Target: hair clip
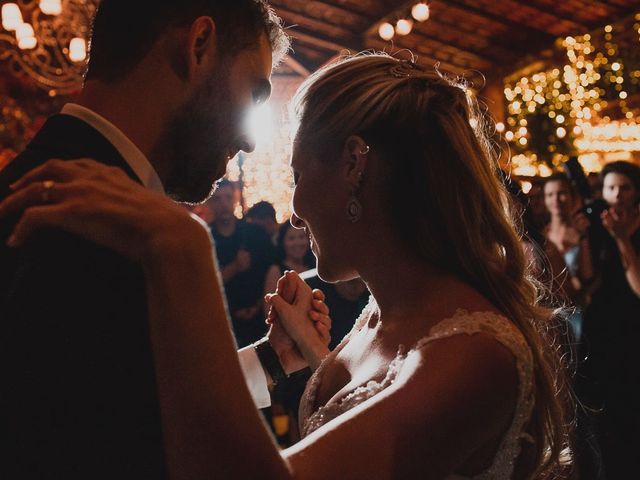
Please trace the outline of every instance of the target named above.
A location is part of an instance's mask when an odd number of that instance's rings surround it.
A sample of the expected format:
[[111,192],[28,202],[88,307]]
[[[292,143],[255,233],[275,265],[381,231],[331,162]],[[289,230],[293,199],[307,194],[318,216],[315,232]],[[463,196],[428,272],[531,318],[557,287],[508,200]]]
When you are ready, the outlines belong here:
[[414,60],[399,60],[397,64],[391,67],[389,70],[390,73],[397,78],[411,78],[413,73],[417,70],[419,70],[418,66]]

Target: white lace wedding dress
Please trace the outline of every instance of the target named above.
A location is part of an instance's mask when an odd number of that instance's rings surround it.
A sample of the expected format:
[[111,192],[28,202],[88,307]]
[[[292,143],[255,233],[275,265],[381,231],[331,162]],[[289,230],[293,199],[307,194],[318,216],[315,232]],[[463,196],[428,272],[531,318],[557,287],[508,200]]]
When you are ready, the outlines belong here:
[[[471,335],[480,332],[491,335],[509,349],[515,357],[519,378],[519,385],[516,410],[510,427],[506,432],[497,451],[491,466],[479,475],[474,476],[472,480],[506,480],[511,478],[516,460],[521,450],[521,440],[533,441],[524,431],[533,407],[533,364],[531,352],[523,337],[506,318],[491,312],[469,312],[459,309],[454,316],[440,321],[410,350],[417,350],[434,341],[454,335],[465,334]],[[367,322],[375,306],[371,300],[355,324],[352,330],[334,350],[323,361],[309,381],[300,404],[300,431],[304,437],[333,419],[377,394],[392,384],[401,370],[408,353],[403,345],[399,346],[398,353],[394,360],[390,363],[385,377],[381,382],[371,381],[346,395],[337,402],[333,401],[313,411],[317,392],[325,368],[348,342],[351,335]],[[451,475],[446,480],[466,480],[467,476]]]

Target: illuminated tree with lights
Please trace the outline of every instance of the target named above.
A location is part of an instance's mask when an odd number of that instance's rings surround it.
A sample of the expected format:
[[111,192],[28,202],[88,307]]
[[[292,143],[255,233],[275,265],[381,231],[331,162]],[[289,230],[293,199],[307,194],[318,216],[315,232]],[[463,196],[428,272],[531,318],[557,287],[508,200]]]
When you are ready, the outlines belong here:
[[[634,123],[634,115],[627,104],[628,98],[640,94],[640,48],[619,49],[614,37],[617,32],[613,25],[607,25],[599,34],[568,37],[558,41],[557,45],[566,52],[567,63],[561,67],[535,73],[505,85],[504,93],[508,103],[508,115],[504,135],[515,157],[526,157],[528,161],[542,166],[547,171],[557,167],[571,155],[577,154],[575,140],[581,136],[584,129],[589,129],[593,119],[611,120],[610,114]],[[640,34],[640,24],[636,22],[633,29]],[[635,19],[640,20],[639,13]]]

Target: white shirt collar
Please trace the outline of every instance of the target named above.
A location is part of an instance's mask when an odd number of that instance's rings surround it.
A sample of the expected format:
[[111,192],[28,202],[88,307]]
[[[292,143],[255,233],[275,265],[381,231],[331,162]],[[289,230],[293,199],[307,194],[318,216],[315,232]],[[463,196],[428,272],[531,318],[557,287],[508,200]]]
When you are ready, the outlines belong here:
[[91,126],[103,135],[116,149],[138,177],[146,188],[164,194],[164,188],[155,170],[146,157],[132,141],[119,129],[109,121],[95,112],[83,106],[72,103],[67,103],[63,108],[61,113],[73,116],[82,120]]

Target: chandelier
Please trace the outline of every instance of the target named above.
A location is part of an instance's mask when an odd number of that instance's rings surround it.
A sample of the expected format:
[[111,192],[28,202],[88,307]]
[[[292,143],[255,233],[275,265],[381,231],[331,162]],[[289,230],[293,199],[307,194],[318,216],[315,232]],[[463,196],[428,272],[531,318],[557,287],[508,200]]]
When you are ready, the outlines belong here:
[[89,36],[91,21],[100,0],[17,0],[12,2],[2,2],[0,37],[0,61],[7,61],[9,72],[17,76],[26,76],[32,78],[37,86],[48,91],[50,96],[73,93],[81,88],[87,60],[87,40]]

